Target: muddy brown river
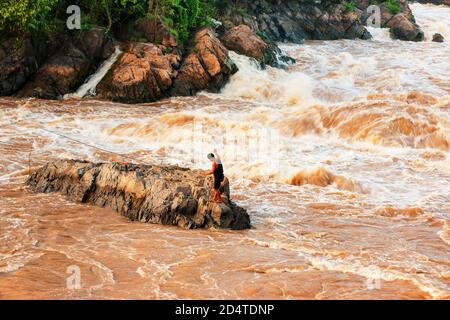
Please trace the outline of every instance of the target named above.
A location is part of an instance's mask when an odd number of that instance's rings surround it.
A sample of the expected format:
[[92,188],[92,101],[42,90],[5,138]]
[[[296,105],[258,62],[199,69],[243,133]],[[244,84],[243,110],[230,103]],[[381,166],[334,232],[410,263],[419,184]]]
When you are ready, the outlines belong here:
[[[301,45],[282,44],[282,49],[299,61],[287,70],[271,69],[261,70],[248,58],[231,53],[240,70],[219,94],[201,93],[195,97],[174,98],[151,104],[127,105],[92,99],[69,99],[57,101],[0,98],[0,299],[404,299],[450,299],[450,293],[450,65],[450,42],[432,43],[429,36],[438,31],[450,40],[450,8],[413,4],[413,12],[428,38],[426,42],[414,43],[390,40],[382,29],[370,40],[311,41]],[[129,221],[114,211],[68,201],[59,194],[34,194],[24,184],[29,170],[59,158],[86,159],[92,161],[132,161],[138,163],[175,164],[196,168],[210,168],[206,156],[214,147],[220,151],[232,188],[232,198],[247,209],[252,219],[253,228],[245,231],[209,230],[189,230]],[[66,285],[74,266],[80,270],[81,287],[75,290]]]

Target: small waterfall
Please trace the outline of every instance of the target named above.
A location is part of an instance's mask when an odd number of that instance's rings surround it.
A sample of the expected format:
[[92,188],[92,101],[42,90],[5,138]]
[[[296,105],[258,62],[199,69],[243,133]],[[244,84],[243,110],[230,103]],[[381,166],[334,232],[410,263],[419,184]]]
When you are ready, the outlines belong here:
[[116,46],[115,51],[108,59],[103,62],[96,72],[89,77],[87,79],[78,89],[76,92],[69,94],[64,95],[63,99],[74,98],[82,98],[86,96],[94,96],[96,93],[96,88],[98,84],[104,77],[116,61],[122,52],[119,46]]

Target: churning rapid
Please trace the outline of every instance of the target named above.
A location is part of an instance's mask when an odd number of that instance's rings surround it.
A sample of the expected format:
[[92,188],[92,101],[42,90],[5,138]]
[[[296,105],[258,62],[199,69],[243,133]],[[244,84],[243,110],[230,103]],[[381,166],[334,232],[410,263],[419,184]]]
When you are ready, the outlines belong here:
[[[239,70],[219,95],[202,93],[195,97],[175,98],[152,104],[124,105],[105,101],[73,99],[59,101],[0,99],[0,298],[180,298],[367,299],[450,298],[450,166],[449,159],[450,129],[450,7],[413,4],[412,9],[427,38],[425,42],[406,42],[390,40],[385,30],[378,30],[373,40],[310,41],[302,45],[285,45],[281,48],[298,61],[287,70],[269,68],[262,70],[250,59],[232,53]],[[209,165],[205,155],[215,147],[221,151],[226,173],[232,183],[232,197],[250,212],[254,228],[247,231],[199,230],[193,231],[128,221],[112,210],[71,203],[58,194],[34,194],[23,184],[29,169],[58,158],[73,158],[97,161],[134,161],[140,163],[174,164],[207,169]],[[81,269],[82,289],[72,290],[65,287],[70,265]],[[431,43],[431,36],[438,31],[447,39],[444,43]]]

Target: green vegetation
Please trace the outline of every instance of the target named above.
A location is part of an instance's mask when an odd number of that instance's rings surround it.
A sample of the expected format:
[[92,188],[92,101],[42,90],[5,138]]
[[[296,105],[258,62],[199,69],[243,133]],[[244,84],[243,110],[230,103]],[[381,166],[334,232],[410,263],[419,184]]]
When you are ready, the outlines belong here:
[[97,26],[104,28],[108,32],[114,32],[115,27],[128,21],[134,21],[140,19],[148,19],[165,25],[179,40],[186,41],[190,33],[197,28],[210,24],[214,11],[213,6],[206,0],[99,0],[95,1],[89,0],[81,0],[77,1],[69,0],[4,0],[0,9],[0,34],[9,33],[23,34],[56,33],[66,31],[67,7],[76,3],[81,9],[82,28]]
[[[212,24],[212,17],[227,14],[248,15],[248,9],[245,3],[237,0],[103,0],[3,0],[0,9],[0,36],[10,33],[18,35],[37,34],[57,35],[66,32],[67,7],[73,4],[80,6],[82,14],[81,19],[83,29],[95,26],[104,28],[107,33],[113,34],[125,26],[127,22],[132,22],[145,19],[155,23],[155,27],[162,24],[183,43],[187,41],[193,31],[201,27]],[[392,14],[396,14],[402,10],[398,0],[374,1],[370,2],[385,3]],[[347,11],[353,11],[357,8],[354,0],[343,1],[339,0],[332,0],[336,3],[342,3]],[[315,3],[325,3],[325,1],[309,0]]]
[[4,0],[0,8],[0,31],[11,31],[30,32],[42,30],[48,31],[55,28],[55,21],[49,18],[57,6],[58,0],[24,0],[20,1],[14,0]]
[[206,0],[160,0],[155,6],[154,8],[149,10],[149,14],[154,16],[165,25],[170,32],[180,40],[183,42],[187,40],[191,32],[197,28],[212,24],[213,8]]
[[342,3],[344,6],[347,12],[348,11],[354,11],[356,7],[356,5],[354,1],[346,2],[348,1],[343,1]]
[[396,14],[400,12],[401,11],[401,7],[398,0],[390,0],[386,1],[388,9],[389,9],[392,14]]

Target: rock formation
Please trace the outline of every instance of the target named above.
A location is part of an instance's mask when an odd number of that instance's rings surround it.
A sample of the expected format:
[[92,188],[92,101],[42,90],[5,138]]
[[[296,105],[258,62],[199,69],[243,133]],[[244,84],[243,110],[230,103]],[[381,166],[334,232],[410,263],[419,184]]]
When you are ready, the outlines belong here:
[[18,92],[17,96],[22,97],[33,97],[49,99],[54,99],[59,98],[66,94],[73,92],[83,83],[88,76],[94,72],[102,60],[107,58],[113,51],[112,43],[107,40],[104,35],[104,31],[100,29],[94,28],[84,31],[80,38],[71,37],[65,40],[65,44],[40,67],[33,79],[26,84],[25,87]]
[[[387,2],[383,1],[376,1],[377,5],[380,7],[381,15],[381,28],[390,28],[391,37],[401,40],[410,41],[420,41],[424,40],[424,33],[416,23],[416,22],[407,0],[398,0],[398,4],[399,12],[396,12],[391,9]],[[356,3],[357,7],[361,10],[361,19],[362,23],[366,24],[367,18],[372,14],[366,10],[375,1],[364,0],[357,0]]]
[[322,40],[351,39],[359,38],[364,39],[370,38],[370,33],[367,32],[360,20],[361,10],[349,11],[338,1],[284,0],[286,1],[272,0],[243,0],[238,2],[242,10],[237,10],[232,7],[222,19],[225,28],[228,29],[241,24],[249,25],[256,33],[264,35],[264,37],[272,41],[300,43],[306,40]]
[[346,1],[354,6],[349,7],[339,0],[330,1],[290,0],[281,1],[277,0],[243,0],[238,2],[242,9],[240,11],[231,9],[223,19],[225,28],[229,29],[241,24],[245,24],[251,27],[256,33],[264,35],[264,37],[273,41],[300,43],[305,40],[367,39],[372,37],[365,27],[367,19],[371,14],[366,11],[371,4],[378,4],[381,10],[381,26],[391,28],[392,36],[401,40],[419,41],[423,40],[423,33],[416,23],[406,0],[398,0],[399,12],[395,12],[386,1],[374,0],[364,0]]
[[44,61],[50,49],[45,43],[28,37],[19,42],[17,37],[11,37],[0,42],[0,96],[4,96],[11,95],[18,91],[38,69],[39,67]]
[[200,170],[193,170],[172,166],[161,166],[109,163],[95,163],[73,160],[59,160],[47,164],[31,173],[27,181],[32,190],[36,192],[59,192],[66,195],[70,200],[110,208],[119,212],[133,221],[137,221],[167,225],[175,225],[186,229],[215,227],[239,230],[250,228],[250,219],[245,209],[238,206],[227,197],[223,196],[223,203],[218,204],[209,202],[209,194],[212,187],[211,178],[203,176]]
[[433,36],[432,41],[435,42],[444,42],[444,37],[439,33],[435,33]]
[[246,24],[240,24],[224,32],[221,38],[222,43],[227,49],[235,51],[238,53],[254,58],[264,67],[266,65],[270,65],[274,67],[283,67],[291,63],[295,62],[295,60],[282,54],[281,51],[274,42],[269,41],[265,41],[259,36]]
[[[203,28],[192,34],[187,43],[179,44],[164,25],[145,18],[131,20],[115,27],[112,34],[121,41],[124,52],[97,88],[99,97],[127,103],[152,102],[166,97],[193,95],[202,90],[218,92],[237,68],[228,55],[228,49],[253,57],[264,66],[284,67],[293,62],[292,58],[283,56],[275,42],[289,42],[300,43],[305,40],[364,39],[372,38],[365,26],[369,15],[366,8],[375,3],[381,8],[381,27],[390,28],[392,37],[403,40],[420,41],[425,37],[417,24],[406,0],[396,0],[395,4],[380,0],[359,0],[343,2],[339,0],[243,0],[236,2],[226,1],[217,8],[223,7],[217,29]],[[75,91],[113,51],[113,45],[98,27],[73,35],[60,34],[52,43],[25,37],[18,46],[17,37],[10,37],[0,43],[0,96],[16,94],[20,97],[32,97],[56,99]],[[448,4],[448,0],[420,1]]]
[[208,28],[205,28],[196,33],[194,40],[195,44],[188,54],[182,64],[171,91],[171,95],[178,96],[185,96],[192,95],[199,91],[207,89],[213,92],[219,91],[226,83],[231,75],[238,71],[237,67],[228,55],[228,50],[222,44],[216,36],[214,31]]
[[[206,28],[197,32],[194,39],[195,43],[184,59],[172,46],[170,51],[167,46],[147,43],[132,43],[127,45],[125,52],[115,64],[103,81],[98,85],[97,90],[98,96],[117,101],[132,103],[155,101],[161,98],[173,95],[178,96],[192,95],[202,90],[218,91],[228,80],[231,74],[236,72],[237,68],[228,55],[228,51],[220,42],[211,29]],[[166,45],[170,45],[171,41],[167,38]]]

